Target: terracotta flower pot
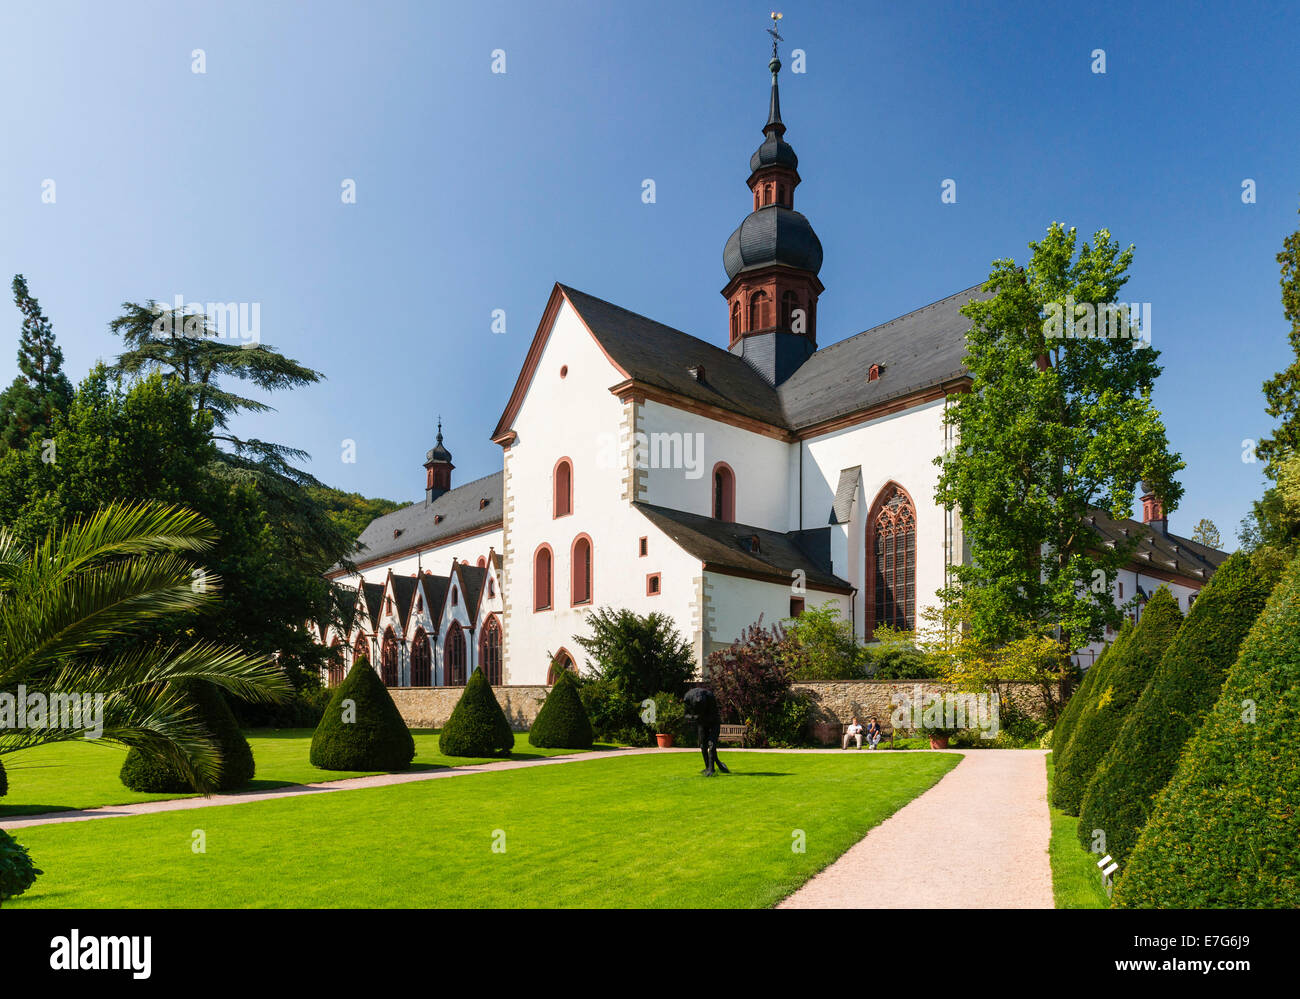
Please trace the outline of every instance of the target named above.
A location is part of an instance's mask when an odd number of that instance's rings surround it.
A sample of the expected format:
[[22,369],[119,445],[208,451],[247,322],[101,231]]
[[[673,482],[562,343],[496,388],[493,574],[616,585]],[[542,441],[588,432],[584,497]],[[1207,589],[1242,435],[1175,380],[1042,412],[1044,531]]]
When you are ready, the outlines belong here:
[[931,749],[939,750],[948,748],[949,740],[947,736],[938,736],[930,735],[929,740]]
[[659,748],[670,748],[673,746],[674,738],[673,734],[663,733],[657,733],[656,736],[657,743]]

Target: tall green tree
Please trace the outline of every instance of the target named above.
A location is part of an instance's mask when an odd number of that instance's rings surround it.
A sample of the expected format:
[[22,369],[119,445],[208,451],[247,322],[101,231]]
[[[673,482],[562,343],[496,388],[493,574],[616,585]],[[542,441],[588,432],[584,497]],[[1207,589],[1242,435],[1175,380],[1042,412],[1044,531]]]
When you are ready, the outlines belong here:
[[1280,266],[1283,314],[1290,325],[1288,336],[1295,358],[1287,367],[1265,382],[1263,387],[1268,415],[1282,421],[1270,437],[1260,440],[1255,452],[1266,461],[1265,473],[1275,479],[1281,460],[1289,454],[1300,454],[1300,228],[1286,237],[1276,259]]
[[[1144,480],[1172,511],[1183,493],[1174,476],[1184,465],[1171,450],[1150,393],[1160,372],[1157,350],[1127,336],[1105,336],[1100,320],[1126,283],[1134,247],[1122,249],[1105,229],[1079,247],[1075,231],[1054,222],[1043,239],[1029,244],[1032,256],[1022,270],[1010,259],[996,260],[984,288],[992,297],[968,303],[962,310],[972,321],[968,344],[972,389],[953,398],[945,417],[960,445],[935,461],[941,468],[936,499],[946,507],[960,509],[972,560],[954,568],[955,583],[941,594],[947,602],[962,601],[978,642],[994,645],[1024,637],[1025,622],[1051,633],[1067,648],[1078,648],[1100,637],[1106,625],[1118,625],[1118,614],[1110,594],[1116,574],[1129,558],[1138,538],[1107,548],[1086,520],[1093,507],[1123,518],[1131,513],[1137,481]],[[1073,336],[1053,337],[1053,317],[1077,320]]]
[[271,405],[232,389],[231,383],[243,383],[272,393],[317,383],[324,375],[260,342],[246,342],[224,334],[207,315],[195,314],[151,301],[146,304],[123,302],[123,313],[110,323],[110,329],[122,338],[126,347],[112,370],[134,379],[158,371],[166,383],[175,383],[191,402],[195,411],[209,417],[213,441],[219,446],[208,473],[234,484],[249,484],[257,490],[273,528],[281,538],[283,555],[302,570],[320,572],[349,556],[355,545],[308,490],[321,484],[294,463],[310,458],[303,450],[264,440],[237,436],[230,430],[231,419],[242,413],[262,414],[273,411]]
[[1214,549],[1220,548],[1222,541],[1219,530],[1212,520],[1203,518],[1196,524],[1191,539]]
[[73,395],[72,385],[62,370],[63,354],[56,342],[51,321],[42,313],[38,300],[31,295],[24,277],[18,273],[11,282],[15,303],[23,316],[18,354],[19,374],[0,397],[0,448],[22,447],[31,436],[41,436],[51,424],[54,412],[66,408]]

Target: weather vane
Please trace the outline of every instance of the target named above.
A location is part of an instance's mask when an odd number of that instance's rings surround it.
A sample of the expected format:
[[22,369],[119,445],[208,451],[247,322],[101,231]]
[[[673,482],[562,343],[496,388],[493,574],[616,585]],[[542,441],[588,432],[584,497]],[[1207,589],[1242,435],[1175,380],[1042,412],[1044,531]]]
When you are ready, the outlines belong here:
[[784,39],[778,32],[779,22],[783,17],[783,13],[774,11],[769,14],[773,22],[773,27],[765,30],[773,37],[773,57],[778,57],[778,42]]

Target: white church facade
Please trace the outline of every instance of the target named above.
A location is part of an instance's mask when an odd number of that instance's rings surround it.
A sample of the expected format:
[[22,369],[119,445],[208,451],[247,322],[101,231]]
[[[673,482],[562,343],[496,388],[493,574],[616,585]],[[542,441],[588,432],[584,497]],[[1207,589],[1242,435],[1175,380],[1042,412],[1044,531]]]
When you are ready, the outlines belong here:
[[[823,249],[808,220],[794,208],[798,158],[784,138],[774,53],[765,139],[750,159],[751,210],[724,246],[727,346],[679,331],[562,284],[555,285],[492,440],[502,451],[502,471],[452,489],[452,457],[439,436],[426,457],[426,497],[372,522],[361,536],[354,567],[331,574],[352,593],[348,627],[320,636],[344,652],[332,682],[362,653],[392,686],[460,685],[478,667],[496,684],[549,683],[553,656],[580,668],[585,614],[600,605],[667,614],[693,647],[699,664],[761,617],[769,625],[831,601],[866,642],[880,624],[911,630],[965,552],[960,515],[935,504],[936,457],[953,444],[943,415],[951,397],[967,388],[964,303],[983,295],[978,285],[819,350],[816,311]],[[1185,610],[1225,555],[1169,533],[1155,498],[1145,497],[1143,522],[1095,518],[1100,545],[1133,531],[1145,540],[1116,587],[1119,604],[1168,584]],[[1086,668],[1099,646],[1079,653]]]

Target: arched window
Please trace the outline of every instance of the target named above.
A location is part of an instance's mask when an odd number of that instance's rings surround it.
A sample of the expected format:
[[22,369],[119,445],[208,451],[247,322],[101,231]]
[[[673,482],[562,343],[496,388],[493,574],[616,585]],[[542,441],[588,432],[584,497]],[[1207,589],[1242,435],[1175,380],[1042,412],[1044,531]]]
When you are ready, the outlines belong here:
[[384,686],[395,687],[399,685],[399,657],[397,640],[391,628],[387,628],[384,634],[381,647],[381,675]]
[[741,307],[739,299],[733,302],[731,312],[730,335],[733,341],[740,336]]
[[534,558],[534,611],[550,610],[552,604],[552,554],[549,546],[543,545],[536,552]]
[[501,685],[503,681],[502,670],[502,637],[500,625],[496,616],[492,614],[483,630],[480,643],[480,668],[484,670],[489,683],[493,685]]
[[458,591],[454,586],[451,591],[451,606],[458,606]]
[[483,555],[477,558],[476,566],[480,568],[486,568],[486,559]]
[[416,631],[412,641],[410,656],[410,666],[411,674],[410,685],[414,687],[427,687],[432,685],[432,657],[429,642],[425,631],[421,628]]
[[565,458],[557,462],[554,471],[554,518],[571,514],[573,510],[572,484],[573,476],[572,464],[569,459]]
[[729,522],[735,522],[735,478],[732,470],[726,463],[720,462],[715,465],[713,472],[713,482],[712,515],[714,519]]
[[336,636],[330,643],[328,674],[328,686],[334,687],[340,684],[344,677],[343,651]]
[[547,684],[552,685],[556,682],[561,672],[566,670],[575,671],[575,665],[571,655],[562,648],[554,657],[547,673]]
[[773,193],[773,186],[771,182],[769,182],[764,185],[764,204],[767,205],[772,203]]
[[794,312],[799,306],[797,293],[788,290],[783,293],[781,303],[781,320],[780,325],[783,330],[791,330],[793,326]]
[[453,621],[449,627],[446,640],[444,659],[444,667],[447,685],[454,686],[464,686],[466,682],[466,645],[464,633],[459,623]]
[[771,300],[765,291],[760,290],[753,293],[750,299],[749,308],[749,318],[748,327],[750,331],[763,329],[771,325]]
[[573,543],[571,551],[571,605],[585,604],[592,602],[593,584],[593,547],[590,538],[581,534]]
[[369,643],[364,633],[359,633],[356,640],[353,651],[353,662],[363,658],[369,659],[370,654],[369,649]]
[[896,484],[890,483],[882,491],[873,505],[867,526],[867,577],[870,590],[867,601],[867,637],[881,624],[908,631],[915,629],[916,515],[914,504],[906,492]]

